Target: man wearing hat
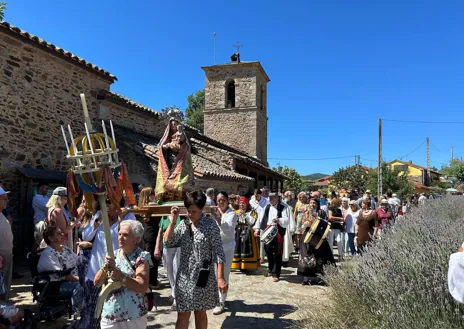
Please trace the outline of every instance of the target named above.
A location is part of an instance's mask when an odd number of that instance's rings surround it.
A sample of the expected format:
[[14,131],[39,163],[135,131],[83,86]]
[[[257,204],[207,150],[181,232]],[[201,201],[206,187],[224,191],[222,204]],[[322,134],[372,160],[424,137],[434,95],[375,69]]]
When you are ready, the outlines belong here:
[[11,284],[12,272],[13,268],[12,264],[13,256],[13,235],[12,231],[11,226],[7,218],[3,215],[2,211],[6,208],[8,200],[8,193],[4,189],[0,187],[0,255],[2,259],[3,263],[0,271],[4,277],[5,289],[5,293],[0,296],[0,300],[8,301]]
[[366,190],[365,195],[365,196],[360,198],[356,201],[359,207],[361,207],[361,204],[364,199],[369,199],[371,203],[370,208],[370,210],[375,210],[377,209],[377,205],[375,200],[372,196],[372,194],[371,190]]
[[277,226],[278,231],[271,241],[264,246],[265,252],[268,259],[268,272],[265,276],[272,276],[274,282],[278,282],[280,277],[282,263],[284,238],[289,222],[288,212],[286,210],[286,206],[279,202],[279,195],[274,191],[269,194],[270,203],[260,214],[254,226],[255,234],[258,235],[259,229],[265,231],[267,227]]

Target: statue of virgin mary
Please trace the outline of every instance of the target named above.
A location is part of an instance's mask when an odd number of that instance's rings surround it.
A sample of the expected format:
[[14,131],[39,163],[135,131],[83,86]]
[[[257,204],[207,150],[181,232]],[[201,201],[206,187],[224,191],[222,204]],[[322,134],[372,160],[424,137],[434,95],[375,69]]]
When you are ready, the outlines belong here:
[[191,157],[191,147],[184,130],[183,119],[183,113],[178,109],[171,109],[165,113],[168,120],[168,124],[163,136],[158,146],[158,152],[159,158],[155,191],[155,196],[157,200],[162,202],[169,201],[181,201],[183,192],[193,189],[194,180],[193,169]]

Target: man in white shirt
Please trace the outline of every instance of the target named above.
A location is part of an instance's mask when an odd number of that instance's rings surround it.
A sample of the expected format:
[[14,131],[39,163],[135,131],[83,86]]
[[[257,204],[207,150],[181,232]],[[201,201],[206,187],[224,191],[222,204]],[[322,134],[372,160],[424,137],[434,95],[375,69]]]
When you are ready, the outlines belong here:
[[37,187],[37,193],[34,197],[32,203],[35,229],[34,234],[34,238],[38,247],[43,239],[43,232],[45,227],[44,223],[47,216],[47,210],[48,212],[47,204],[49,200],[48,193],[48,185],[45,183],[39,183]]
[[274,282],[278,282],[280,277],[282,262],[282,254],[284,238],[286,231],[286,229],[289,225],[289,221],[288,212],[285,205],[279,202],[279,196],[274,192],[269,194],[270,203],[260,214],[254,226],[255,234],[258,235],[258,229],[264,230],[268,227],[274,225],[278,227],[278,232],[271,242],[265,245],[264,247],[268,261],[268,274],[265,276],[272,276]]
[[6,208],[8,201],[8,193],[2,188],[0,188],[0,255],[2,258],[3,267],[0,270],[3,274],[6,293],[1,295],[0,296],[0,300],[4,301],[8,301],[10,288],[11,284],[13,265],[12,263],[13,259],[13,235],[12,231],[11,226],[7,218],[3,215],[2,211]]
[[[263,211],[265,207],[269,204],[269,200],[266,198],[262,196],[262,192],[260,189],[256,189],[253,196],[251,197],[250,201],[250,205],[257,213],[259,218],[260,215]],[[265,252],[264,248],[264,244],[261,242],[259,242],[260,250],[260,263],[264,263]],[[262,230],[259,234],[263,234]]]
[[427,196],[426,198],[425,193],[421,193],[420,197],[418,199],[419,205],[424,205],[427,199]]
[[[84,241],[93,241],[92,252],[85,280],[85,287],[84,287],[86,295],[80,323],[80,328],[96,328],[95,325],[98,325],[99,321],[94,319],[95,309],[98,301],[98,297],[101,289],[95,287],[93,282],[96,274],[104,264],[104,260],[107,253],[107,250],[105,234],[103,226],[95,222],[99,220],[99,213],[97,213],[91,220],[89,224],[84,228],[82,236]],[[108,216],[110,227],[110,232],[114,250],[119,248],[118,242],[119,220],[119,216],[121,213],[121,209],[112,205],[109,200],[107,200]]]

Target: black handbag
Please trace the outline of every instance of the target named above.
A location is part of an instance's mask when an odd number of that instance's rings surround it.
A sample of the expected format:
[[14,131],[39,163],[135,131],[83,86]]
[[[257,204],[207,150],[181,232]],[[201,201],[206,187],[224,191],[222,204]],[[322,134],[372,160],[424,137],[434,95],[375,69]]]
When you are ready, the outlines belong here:
[[[212,256],[210,256],[210,260],[204,260],[200,269],[199,272],[196,284],[197,287],[203,288],[207,286],[208,279],[210,274],[210,267],[212,259]],[[199,263],[199,261],[195,250],[194,243],[192,225],[191,223],[189,227],[190,231],[190,236],[192,243],[192,247],[194,254],[195,260]]]

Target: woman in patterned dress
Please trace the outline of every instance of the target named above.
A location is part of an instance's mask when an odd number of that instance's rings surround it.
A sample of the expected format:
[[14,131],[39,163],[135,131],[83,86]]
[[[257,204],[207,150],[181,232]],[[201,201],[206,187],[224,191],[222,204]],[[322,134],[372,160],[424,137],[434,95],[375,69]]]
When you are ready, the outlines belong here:
[[37,268],[39,273],[51,271],[64,271],[72,269],[72,271],[64,277],[60,277],[57,273],[50,276],[51,281],[60,281],[59,295],[63,296],[71,297],[71,301],[76,318],[81,309],[82,303],[84,296],[84,290],[79,281],[77,264],[78,266],[78,256],[68,247],[62,244],[64,235],[57,226],[50,226],[43,232],[43,238],[48,247],[41,253]]
[[[167,248],[180,247],[181,253],[175,289],[178,315],[175,329],[188,329],[189,319],[192,311],[194,312],[196,329],[206,329],[208,323],[206,311],[214,308],[219,302],[218,290],[226,294],[228,285],[224,278],[224,265],[226,261],[219,228],[216,222],[206,217],[203,213],[203,209],[206,203],[206,196],[200,191],[196,191],[185,194],[184,202],[188,214],[188,218],[175,227],[179,212],[178,207],[172,207],[169,226],[164,235],[164,241]],[[214,268],[213,263],[217,263],[218,278],[216,279]]]
[[294,210],[294,217],[296,220],[296,224],[295,239],[296,249],[298,249],[300,240],[305,228],[303,225],[305,213],[309,210],[308,199],[305,193],[306,192],[300,192],[298,195],[298,200]]
[[149,274],[151,262],[151,258],[150,254],[138,247],[143,236],[144,230],[143,225],[136,220],[127,220],[120,222],[120,227],[118,235],[118,241],[119,249],[114,251],[115,259],[106,256],[104,266],[99,270],[95,276],[94,283],[97,288],[108,282],[110,278],[114,281],[121,281],[122,287],[111,292],[105,300],[101,316],[100,325],[101,329],[146,329],[147,325],[148,302],[146,294],[149,284]]

